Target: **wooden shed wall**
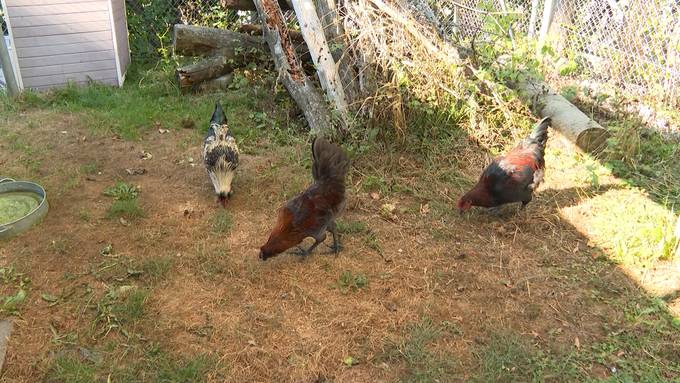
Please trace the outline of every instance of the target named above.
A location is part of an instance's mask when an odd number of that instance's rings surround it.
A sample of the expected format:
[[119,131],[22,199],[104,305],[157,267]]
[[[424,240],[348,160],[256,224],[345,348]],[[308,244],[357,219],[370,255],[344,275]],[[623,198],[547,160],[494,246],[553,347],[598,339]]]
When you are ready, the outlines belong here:
[[127,21],[125,9],[125,0],[111,0],[112,10],[113,26],[117,47],[116,51],[119,59],[121,76],[121,84],[122,86],[122,81],[130,62],[130,56],[128,36]]
[[19,70],[24,88],[41,89],[62,85],[71,81],[77,83],[85,83],[90,79],[109,84],[119,85],[114,52],[113,32],[111,25],[110,0],[5,0],[19,66]]

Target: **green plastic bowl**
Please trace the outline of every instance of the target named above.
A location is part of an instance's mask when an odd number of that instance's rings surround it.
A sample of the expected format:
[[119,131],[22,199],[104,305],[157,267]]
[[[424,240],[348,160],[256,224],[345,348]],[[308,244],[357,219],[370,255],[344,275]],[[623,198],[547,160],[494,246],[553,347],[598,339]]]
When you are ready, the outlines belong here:
[[9,222],[0,222],[0,240],[7,239],[24,232],[34,225],[40,222],[48,212],[48,205],[46,197],[46,193],[43,187],[35,183],[26,181],[18,181],[8,178],[0,178],[0,199],[4,194],[15,193],[19,193],[33,197],[38,201],[37,205],[24,215]]

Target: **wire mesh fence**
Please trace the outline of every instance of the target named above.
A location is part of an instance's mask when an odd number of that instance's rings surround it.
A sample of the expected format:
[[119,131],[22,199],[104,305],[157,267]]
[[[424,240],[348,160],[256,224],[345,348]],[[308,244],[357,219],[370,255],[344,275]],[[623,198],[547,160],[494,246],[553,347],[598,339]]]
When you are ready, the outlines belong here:
[[[500,32],[506,36],[531,37],[546,40],[548,45],[567,61],[561,74],[585,78],[607,84],[640,96],[651,96],[672,106],[680,105],[680,3],[676,0],[501,0],[445,0],[429,2],[437,17],[437,21],[449,37],[457,36],[474,40],[492,40]],[[552,5],[546,11],[546,4]]]
[[[416,18],[431,23],[443,38],[452,41],[467,39],[475,41],[512,37],[546,39],[548,44],[566,63],[560,74],[604,83],[639,96],[651,96],[672,106],[680,105],[680,1],[674,0],[403,0],[403,4]],[[226,8],[225,0],[127,0],[132,49],[138,52],[149,53],[166,52],[170,41],[172,24],[179,23],[234,29],[244,23],[257,23],[257,14],[252,11],[236,11]],[[294,13],[290,12],[286,15],[292,24],[295,20]]]

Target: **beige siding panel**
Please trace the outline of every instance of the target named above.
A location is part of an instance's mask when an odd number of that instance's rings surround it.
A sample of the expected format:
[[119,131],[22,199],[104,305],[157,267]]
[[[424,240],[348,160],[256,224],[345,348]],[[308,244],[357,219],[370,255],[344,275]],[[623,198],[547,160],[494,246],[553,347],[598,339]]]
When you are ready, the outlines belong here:
[[75,14],[99,11],[108,11],[108,7],[106,1],[98,1],[94,2],[87,2],[76,4],[45,5],[13,7],[8,5],[8,13],[10,17],[18,17],[29,16],[46,15]]
[[101,32],[93,32],[74,34],[62,35],[58,34],[50,36],[15,38],[14,42],[17,49],[35,47],[51,46],[65,44],[84,43],[111,40],[111,34],[110,30]]
[[78,53],[108,50],[113,50],[113,42],[110,40],[96,42],[84,43],[68,44],[40,47],[34,47],[19,49],[17,49],[18,57],[21,58],[51,56],[56,55]]
[[102,0],[6,0],[7,6],[10,7],[14,7],[36,5],[47,5],[64,4],[81,3],[101,1]]
[[[88,85],[90,81],[84,80],[86,81],[72,81],[64,83],[56,84],[52,85],[44,86],[31,87],[31,89],[39,91],[43,91],[51,89],[59,88],[63,88],[69,84],[71,84],[79,86]],[[108,85],[117,85],[117,79],[115,78],[96,80],[97,83]]]
[[107,11],[98,11],[96,12],[87,12],[71,14],[51,15],[39,15],[19,17],[11,16],[11,22],[12,28],[28,27],[35,26],[59,25],[64,24],[97,21],[107,21],[111,20]]
[[80,63],[67,64],[43,66],[30,68],[23,68],[22,72],[23,78],[60,74],[88,73],[94,71],[109,69],[115,69],[115,60],[103,60],[101,61],[95,61]]
[[49,58],[42,57],[24,58],[19,60],[20,66],[22,69],[43,66],[48,62],[51,65],[67,64],[106,60],[114,60],[114,55],[113,50],[109,49],[109,50],[59,55],[49,56]]
[[24,27],[14,28],[14,38],[46,36],[61,34],[68,34],[92,32],[106,31],[110,30],[110,23],[105,21],[95,21],[93,22],[84,22],[63,24],[47,26]]
[[109,70],[94,71],[86,73],[62,74],[23,78],[24,86],[28,88],[62,84],[72,81],[87,81],[89,78],[96,81],[118,77],[115,69],[107,69]]

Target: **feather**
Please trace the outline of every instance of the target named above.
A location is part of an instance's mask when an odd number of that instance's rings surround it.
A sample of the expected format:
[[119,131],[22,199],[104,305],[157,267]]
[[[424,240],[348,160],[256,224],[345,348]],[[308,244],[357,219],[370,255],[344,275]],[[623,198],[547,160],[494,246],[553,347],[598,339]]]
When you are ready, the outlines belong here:
[[226,199],[232,194],[232,183],[235,175],[235,171],[239,164],[239,150],[235,140],[229,128],[226,117],[219,102],[217,102],[211,120],[207,135],[204,140],[203,151],[204,162],[207,172],[220,201],[226,205]]
[[504,156],[497,157],[483,172],[477,184],[458,201],[457,206],[461,212],[473,206],[494,207],[511,202],[522,202],[523,206],[530,202],[534,191],[543,180],[545,162],[544,157],[548,134],[547,130],[551,123],[550,117],[546,117],[535,126],[530,135]]
[[304,191],[285,203],[279,211],[277,221],[266,243],[261,247],[259,257],[263,260],[275,256],[300,243],[306,238],[311,237],[315,239],[315,243],[302,253],[308,254],[319,244],[325,240],[327,231],[333,235],[334,243],[334,249],[338,252],[339,246],[335,224],[335,219],[344,209],[346,203],[345,198],[345,178],[349,168],[349,159],[339,146],[334,145],[322,138],[313,140],[312,147],[312,156],[313,160],[312,171],[314,182]]

